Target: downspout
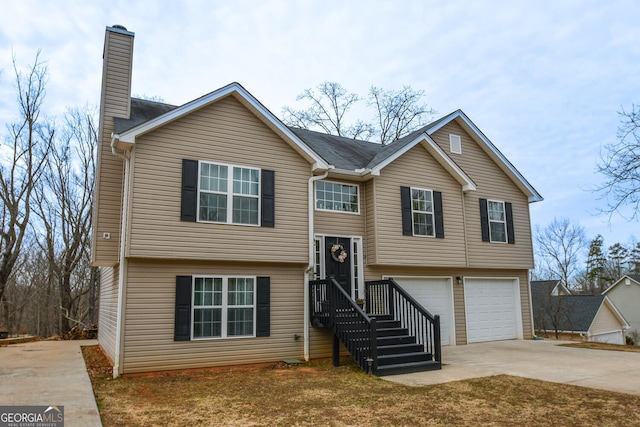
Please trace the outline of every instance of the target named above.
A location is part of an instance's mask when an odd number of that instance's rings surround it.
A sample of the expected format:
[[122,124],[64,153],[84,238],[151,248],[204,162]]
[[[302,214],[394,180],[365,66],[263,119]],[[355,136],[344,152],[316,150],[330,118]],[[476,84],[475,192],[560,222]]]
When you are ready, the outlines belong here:
[[124,160],[124,174],[123,191],[122,214],[120,236],[119,261],[118,282],[117,312],[116,323],[116,336],[114,362],[113,373],[113,378],[117,378],[120,374],[120,369],[122,354],[122,340],[123,342],[122,330],[124,303],[124,285],[126,265],[125,251],[126,247],[127,213],[128,209],[129,183],[129,171],[130,161],[129,156],[125,155],[126,151],[122,153],[118,152],[115,147],[115,142],[117,135],[112,134],[111,145],[112,154],[123,160]]
[[321,175],[311,177],[308,181],[308,264],[305,270],[304,277],[304,325],[303,332],[304,338],[304,357],[305,361],[309,361],[309,343],[310,339],[309,334],[310,313],[309,312],[309,274],[313,269],[315,263],[314,242],[314,213],[315,209],[313,185],[316,181],[321,180],[327,177],[330,170],[335,167],[329,166],[327,170]]

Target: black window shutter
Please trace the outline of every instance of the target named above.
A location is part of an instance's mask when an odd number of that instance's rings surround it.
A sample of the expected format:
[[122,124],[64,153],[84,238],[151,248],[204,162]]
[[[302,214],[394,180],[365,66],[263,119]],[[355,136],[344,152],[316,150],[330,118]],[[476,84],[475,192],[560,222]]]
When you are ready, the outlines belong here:
[[509,244],[515,244],[515,238],[513,220],[512,207],[512,203],[505,202],[505,214],[507,226],[507,235]]
[[479,199],[480,203],[480,214],[482,234],[482,241],[488,242],[490,241],[489,230],[488,208],[487,203],[487,199]]
[[191,306],[192,284],[192,276],[176,276],[176,287],[175,312],[174,341],[190,341],[191,316]]
[[275,172],[272,170],[261,170],[261,227],[275,227]]
[[270,277],[257,277],[257,302],[256,325],[256,336],[261,337],[270,336]]
[[435,224],[435,238],[444,238],[444,225],[443,212],[442,193],[438,191],[433,191],[434,210]]
[[413,235],[413,231],[411,201],[411,188],[402,186],[400,188],[401,195],[402,223],[402,231],[403,235]]
[[197,218],[197,193],[198,171],[198,161],[183,159],[182,168],[182,182],[181,205],[181,221],[185,221],[196,222]]

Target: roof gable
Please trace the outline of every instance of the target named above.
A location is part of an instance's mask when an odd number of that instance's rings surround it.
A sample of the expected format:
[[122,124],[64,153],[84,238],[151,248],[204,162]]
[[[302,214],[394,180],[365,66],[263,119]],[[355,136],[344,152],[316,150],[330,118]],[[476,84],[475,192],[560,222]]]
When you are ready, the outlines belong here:
[[[208,106],[228,96],[233,96],[252,112],[313,165],[313,169],[325,170],[329,168],[329,164],[286,126],[255,98],[238,83],[232,83],[226,86],[178,107],[168,106],[166,108],[156,107],[155,113],[161,112],[161,115],[153,116],[154,112],[148,112],[146,117],[152,117],[144,121],[145,113],[138,113],[139,117],[132,117],[127,121],[120,121],[117,125],[123,130],[113,136],[112,144],[122,144],[126,146],[135,144],[136,137],[143,135],[201,108]],[[129,128],[131,124],[135,126]]]
[[554,316],[558,324],[558,331],[588,332],[600,312],[604,309],[609,309],[624,328],[629,326],[625,319],[612,302],[605,295],[581,295],[559,294],[567,290],[559,280],[548,280],[546,281],[531,281],[532,308],[534,313],[534,320],[544,322],[544,326],[536,325],[537,329],[541,327],[548,330],[552,327],[552,316]]
[[611,286],[601,293],[605,295],[613,289],[619,286],[625,286],[628,281],[628,286],[640,286],[640,275],[624,275],[617,281]]
[[542,196],[535,189],[515,167],[460,109],[450,114],[431,124],[425,131],[427,134],[432,135],[450,122],[455,121],[463,128],[480,147],[517,186],[528,198],[529,202],[537,202],[543,200]]
[[386,153],[382,156],[378,155],[372,161],[369,166],[373,175],[379,175],[382,169],[400,157],[418,144],[422,145],[425,149],[443,168],[449,172],[454,179],[461,185],[464,192],[472,191],[476,190],[476,185],[473,181],[426,133],[420,133],[416,135],[410,135],[388,146],[389,148],[393,147],[395,151],[390,155]]

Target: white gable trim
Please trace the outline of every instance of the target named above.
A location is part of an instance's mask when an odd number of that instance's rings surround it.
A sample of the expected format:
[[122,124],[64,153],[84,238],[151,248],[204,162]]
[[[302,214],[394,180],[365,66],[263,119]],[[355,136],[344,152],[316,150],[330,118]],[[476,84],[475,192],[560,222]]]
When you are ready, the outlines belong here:
[[559,291],[561,290],[566,293],[562,295],[567,296],[572,295],[569,289],[563,285],[559,280],[558,282],[554,287],[551,292],[552,297],[553,296],[560,296]]
[[500,168],[504,170],[527,196],[530,203],[534,202],[543,201],[542,197],[528,181],[524,177],[507,159],[461,110],[458,110],[442,119],[435,125],[427,130],[427,134],[431,135],[452,121],[457,119],[462,121],[466,126],[467,130],[471,130],[472,135],[488,155],[495,160]]
[[630,326],[625,319],[617,309],[613,303],[605,296],[602,302],[592,320],[587,331],[591,336],[591,329],[593,325],[603,309],[605,305],[609,308],[620,324],[621,329],[628,329]]
[[120,134],[113,135],[115,139],[122,143],[135,144],[136,137],[141,136],[196,110],[202,108],[227,96],[232,95],[238,97],[241,102],[254,111],[290,144],[297,151],[313,164],[313,170],[328,168],[328,163],[312,150],[292,132],[275,116],[244,88],[238,83],[234,82],[210,93],[187,103],[162,115],[141,124]]
[[440,165],[452,175],[457,182],[461,184],[463,192],[476,191],[476,186],[472,179],[436,144],[431,137],[426,134],[421,134],[416,138],[391,156],[386,159],[371,170],[371,175],[380,175],[381,170],[407,152],[418,144],[421,144],[434,158]]
[[611,286],[601,293],[604,295],[617,286],[621,283],[624,283],[625,279],[626,279],[630,280],[631,284],[635,284],[640,286],[640,283],[635,280],[627,275],[624,275],[617,281]]

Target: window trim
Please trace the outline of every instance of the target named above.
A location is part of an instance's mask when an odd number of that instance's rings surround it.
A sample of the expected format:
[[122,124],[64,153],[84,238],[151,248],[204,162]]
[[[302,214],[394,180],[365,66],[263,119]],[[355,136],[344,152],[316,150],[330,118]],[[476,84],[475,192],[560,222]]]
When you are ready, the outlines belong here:
[[[315,183],[314,188],[314,208],[316,211],[336,213],[350,214],[355,215],[360,215],[360,185],[356,184],[338,181],[328,180],[320,180]],[[318,195],[318,184],[320,182],[340,185],[344,185],[356,188],[357,206],[357,211],[353,212],[351,211],[337,210],[322,208],[318,208],[318,204],[319,200]]]
[[[435,238],[436,236],[435,206],[434,191],[430,189],[421,188],[417,187],[410,187],[411,216],[412,232],[413,236],[420,237],[428,237]],[[431,212],[423,211],[415,211],[413,204],[413,190],[430,192],[431,198]],[[431,215],[432,235],[424,234],[416,234],[415,228],[414,213],[420,213],[428,215]]]
[[[255,167],[204,160],[198,160],[197,183],[196,212],[197,215],[196,222],[218,224],[224,224],[255,227],[261,227],[262,209],[262,169]],[[200,200],[201,192],[212,194],[224,194],[227,198],[226,221],[211,221],[200,218]],[[206,163],[210,165],[222,166],[227,167],[227,189],[225,193],[201,189],[201,173],[202,165]],[[233,192],[233,174],[234,168],[254,170],[258,172],[258,193],[256,196],[252,195],[238,194]],[[257,220],[256,224],[252,224],[233,222],[233,209],[234,207],[233,200],[235,196],[254,198],[257,200]]]
[[[449,134],[450,150],[451,154],[462,154],[462,143],[461,136],[459,135],[453,134]],[[454,146],[454,141],[457,137],[457,140]],[[458,149],[454,150],[454,148],[455,147]]]
[[[487,218],[489,230],[489,241],[492,243],[502,243],[507,244],[509,240],[509,234],[507,220],[506,206],[506,202],[504,201],[487,199]],[[502,223],[504,226],[504,241],[498,240],[494,240],[492,235],[491,222],[496,223]],[[502,206],[503,220],[501,221],[496,220],[492,220],[490,214],[490,203],[498,203]]]
[[[191,286],[191,309],[190,332],[190,341],[238,339],[256,338],[257,324],[257,311],[258,307],[257,300],[257,296],[258,276],[228,275],[193,275]],[[195,311],[196,307],[195,302],[195,283],[196,279],[207,279],[205,278],[218,279],[222,279],[222,305],[220,306],[222,311],[221,322],[221,336],[211,337],[194,337]],[[229,279],[253,279],[253,305],[251,306],[253,310],[253,328],[252,335],[230,336],[227,335],[228,321],[228,311],[229,307],[246,308],[250,307],[245,305],[239,306],[228,306],[228,285]],[[214,306],[206,306],[207,309]]]

